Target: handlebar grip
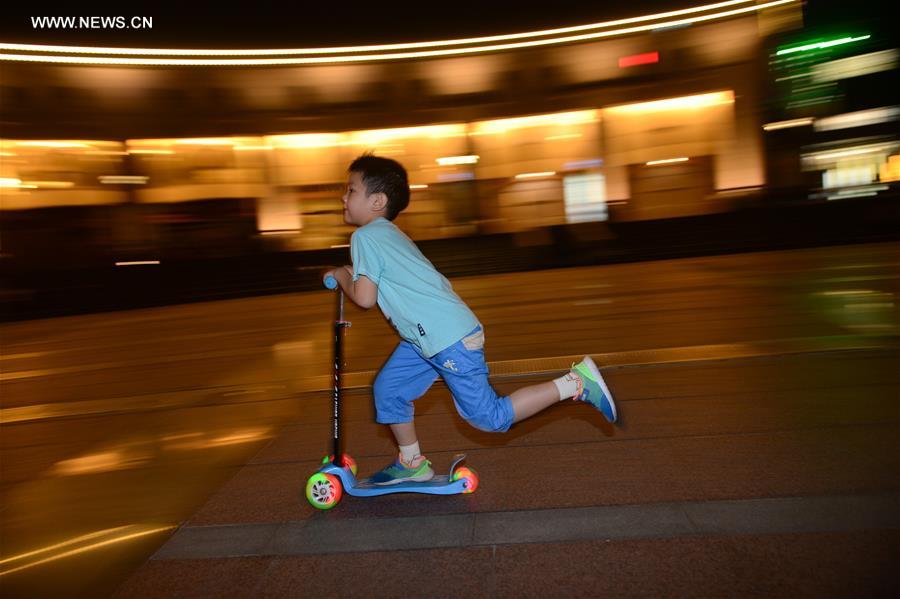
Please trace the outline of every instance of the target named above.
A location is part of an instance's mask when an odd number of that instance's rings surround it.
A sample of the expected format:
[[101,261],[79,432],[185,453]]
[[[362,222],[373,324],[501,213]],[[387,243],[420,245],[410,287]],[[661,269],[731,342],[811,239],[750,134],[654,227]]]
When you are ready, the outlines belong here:
[[335,289],[338,287],[338,283],[335,277],[330,275],[324,278],[324,284],[327,289]]

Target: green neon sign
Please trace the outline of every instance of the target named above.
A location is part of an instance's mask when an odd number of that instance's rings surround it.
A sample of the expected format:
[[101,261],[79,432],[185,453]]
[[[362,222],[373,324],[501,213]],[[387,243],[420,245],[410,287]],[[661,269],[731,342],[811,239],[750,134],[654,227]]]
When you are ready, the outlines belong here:
[[799,46],[777,50],[775,55],[778,56],[799,52],[821,49],[869,39],[871,35],[862,35],[864,36],[854,37],[848,36],[831,40],[809,43]]

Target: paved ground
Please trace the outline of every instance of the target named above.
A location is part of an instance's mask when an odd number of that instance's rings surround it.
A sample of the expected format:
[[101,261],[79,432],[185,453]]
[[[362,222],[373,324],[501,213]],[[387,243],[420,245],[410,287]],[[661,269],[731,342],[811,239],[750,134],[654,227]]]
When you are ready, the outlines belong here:
[[[439,470],[448,467],[454,452],[466,451],[482,482],[476,494],[448,497],[393,495],[369,499],[346,497],[334,511],[318,512],[306,505],[301,488],[329,446],[329,326],[332,296],[325,291],[3,325],[2,533],[1,589],[15,596],[223,597],[340,596],[894,596],[900,588],[896,565],[900,550],[898,321],[896,303],[900,277],[897,243],[579,268],[453,280],[455,288],[471,304],[487,329],[487,353],[500,392],[550,377],[583,352],[596,356],[619,402],[622,424],[612,428],[586,405],[564,402],[500,436],[479,432],[461,421],[441,383],[417,403],[417,421],[423,448]],[[345,419],[346,447],[365,473],[385,465],[395,450],[387,432],[373,423],[368,382],[396,342],[377,312],[350,311]]]

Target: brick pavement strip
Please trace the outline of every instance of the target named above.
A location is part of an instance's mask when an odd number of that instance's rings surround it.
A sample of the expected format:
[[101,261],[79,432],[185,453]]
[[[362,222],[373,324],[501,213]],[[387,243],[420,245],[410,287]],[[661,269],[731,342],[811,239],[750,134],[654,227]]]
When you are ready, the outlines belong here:
[[256,556],[319,555],[339,553],[504,545],[510,544],[698,536],[747,535],[865,530],[900,530],[900,493],[873,495],[809,496],[702,502],[685,502],[478,513],[394,518],[355,518],[333,519],[329,513],[303,521],[263,524],[183,527],[152,557],[156,560],[205,559]]

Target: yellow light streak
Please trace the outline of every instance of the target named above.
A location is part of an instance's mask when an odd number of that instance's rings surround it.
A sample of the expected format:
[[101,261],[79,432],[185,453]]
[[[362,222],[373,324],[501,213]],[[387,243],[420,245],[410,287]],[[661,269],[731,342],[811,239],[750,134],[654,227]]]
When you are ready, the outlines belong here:
[[833,291],[819,292],[820,295],[827,296],[842,296],[847,295],[851,296],[860,295],[867,295],[877,293],[873,290],[847,290],[843,291]]
[[23,187],[28,186],[32,186],[36,188],[57,189],[63,189],[75,187],[75,182],[65,181],[23,181]]
[[463,55],[578,42],[643,32],[657,29],[678,27],[755,12],[799,1],[795,0],[774,0],[766,3],[707,15],[607,31],[523,42],[494,44],[482,46],[436,50],[338,56],[314,56],[273,59],[160,59],[70,56],[55,56],[0,53],[0,60],[11,61],[68,64],[124,65],[139,66],[274,66],[396,60]]
[[[102,547],[146,536],[175,528],[174,524],[143,531],[136,532],[91,544],[54,555],[7,570],[0,571],[0,577],[19,571],[37,566],[46,563],[98,549]],[[26,554],[9,558],[4,561],[17,561],[24,558],[24,555],[34,555],[40,553],[46,553],[60,547],[77,543],[79,539],[74,539],[67,542]],[[99,536],[108,532],[137,526],[130,525],[96,533],[92,536]]]
[[60,461],[55,464],[54,472],[62,476],[71,476],[102,472],[106,472],[123,468],[129,463],[119,451],[108,451]]
[[76,148],[87,148],[91,147],[88,143],[72,141],[18,141],[13,144],[17,146],[28,147],[55,148],[65,149]]
[[811,117],[803,118],[774,122],[763,125],[763,129],[766,131],[778,130],[782,129],[798,127],[810,125],[814,123],[815,119]]
[[0,180],[0,188],[36,189],[40,188],[51,189],[65,189],[74,187],[76,183],[67,181],[25,181],[15,178],[4,178]]
[[586,110],[561,113],[557,113],[481,121],[476,122],[472,124],[472,134],[476,135],[495,134],[501,134],[512,130],[529,127],[548,126],[577,126],[599,121],[598,110]]
[[476,164],[479,160],[480,157],[476,155],[465,155],[463,156],[454,156],[437,158],[436,161],[440,166],[448,166],[470,164]]
[[668,164],[686,162],[690,159],[687,157],[677,157],[679,158],[665,159],[659,160],[649,161],[644,164],[647,166],[651,166]]
[[36,555],[71,545],[116,531],[127,528],[132,525],[121,526],[94,532],[84,535],[59,543],[21,554],[0,560],[0,565],[15,561],[18,561]]
[[729,104],[734,102],[734,95],[732,91],[723,91],[653,101],[615,106],[604,109],[613,113],[639,113],[705,108],[717,105]]
[[146,184],[149,180],[149,176],[125,176],[112,175],[108,176],[99,176],[98,179],[102,184],[136,184],[134,185]]
[[465,136],[467,132],[465,123],[456,123],[452,124],[434,125],[357,131],[349,133],[349,143],[353,145],[373,145],[401,139],[426,138],[440,139]]
[[582,137],[582,134],[578,133],[574,134],[568,134],[551,136],[545,137],[545,141],[563,140],[568,139],[573,139]]
[[207,145],[211,146],[228,145],[234,145],[235,142],[233,138],[185,138],[181,139],[176,139],[173,144],[180,145]]
[[541,37],[662,19],[700,12],[705,12],[740,4],[746,4],[755,0],[727,0],[727,1],[684,9],[629,18],[583,25],[511,34],[459,39],[373,45],[313,48],[277,49],[187,49],[84,47],[51,45],[13,44],[0,44],[0,50],[86,54],[148,55],[169,56],[273,56],[303,54],[351,53],[360,52],[399,50],[495,42],[532,37]]
[[887,147],[886,145],[878,145],[874,146],[851,149],[830,153],[817,154],[810,156],[817,160],[827,160],[851,156],[867,154],[886,151]]
[[311,133],[309,134],[281,135],[265,137],[266,143],[276,148],[293,149],[322,148],[338,146],[344,138],[344,134],[332,133]]
[[816,131],[822,131],[835,130],[885,122],[896,120],[900,117],[900,106],[892,106],[845,113],[817,119],[814,126]]
[[202,445],[206,448],[211,448],[244,443],[252,442],[270,437],[270,427],[263,427],[261,428],[256,428],[236,431],[230,434],[221,436],[211,439]]
[[556,171],[548,171],[544,172],[537,172],[517,174],[515,177],[517,179],[522,179],[533,178],[546,177],[556,175]]

